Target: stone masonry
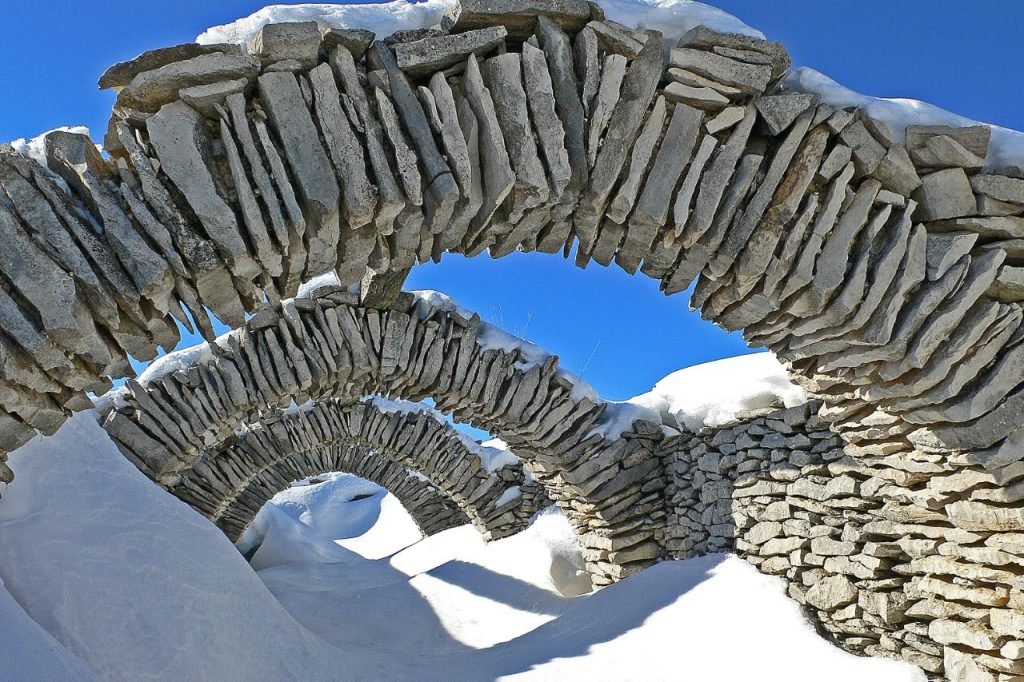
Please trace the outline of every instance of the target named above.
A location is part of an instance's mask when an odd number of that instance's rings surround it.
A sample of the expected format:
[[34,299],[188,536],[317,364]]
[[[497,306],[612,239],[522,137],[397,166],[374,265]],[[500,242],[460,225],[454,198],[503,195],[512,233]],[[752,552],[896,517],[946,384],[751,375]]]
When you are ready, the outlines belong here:
[[[341,396],[350,403],[372,393],[436,399],[461,418],[501,433],[579,530],[596,583],[605,584],[660,558],[720,545],[714,523],[686,539],[667,519],[691,518],[664,495],[669,441],[661,425],[641,423],[609,438],[590,431],[607,409],[601,401],[578,397],[551,365],[516,368],[516,354],[483,347],[451,311],[424,312],[397,294],[410,267],[449,254],[574,253],[577,265],[610,264],[655,278],[668,295],[694,288],[691,305],[707,319],[777,353],[819,407],[811,432],[841,436],[843,457],[792,464],[801,480],[764,480],[766,490],[809,517],[811,538],[791,533],[786,541],[822,566],[787,556],[793,595],[817,608],[819,622],[853,651],[900,654],[951,680],[1009,680],[1024,672],[1024,621],[1015,553],[1023,529],[1024,393],[1024,170],[989,166],[989,127],[910,126],[895,131],[858,109],[836,109],[782,86],[790,57],[777,43],[695,27],[673,46],[658,32],[618,25],[585,0],[464,0],[436,31],[402,33],[381,41],[365,30],[320,30],[314,22],[265,26],[249,45],[181,46],[153,51],[111,68],[100,81],[118,93],[102,156],[85,136],[59,131],[45,137],[46,166],[0,146],[0,301],[0,453],[47,433],[131,371],[128,355],[147,360],[179,343],[177,321],[213,340],[211,314],[241,331],[232,346],[140,391],[106,420],[128,455],[164,485],[175,486],[206,450],[243,422],[261,419],[284,400]],[[359,300],[343,291],[290,303],[300,284],[328,271],[361,290]],[[173,407],[203,428],[181,436],[150,412],[149,392],[160,411]],[[849,509],[789,491],[834,485]],[[779,573],[784,561],[756,554],[763,570]],[[820,503],[813,511],[785,501],[791,497]],[[14,477],[0,456],[0,484]]]

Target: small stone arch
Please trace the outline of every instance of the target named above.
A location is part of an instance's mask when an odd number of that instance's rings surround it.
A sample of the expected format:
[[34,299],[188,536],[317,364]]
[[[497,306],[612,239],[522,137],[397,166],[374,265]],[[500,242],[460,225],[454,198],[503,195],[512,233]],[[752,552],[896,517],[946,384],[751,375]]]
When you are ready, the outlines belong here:
[[[598,582],[614,580],[648,565],[662,554],[657,539],[664,478],[655,445],[663,436],[661,425],[639,420],[613,428],[606,420],[607,405],[586,384],[559,368],[557,358],[484,323],[449,300],[402,293],[388,309],[360,307],[355,294],[329,284],[258,312],[241,328],[214,343],[164,358],[141,382],[131,381],[101,408],[104,427],[126,455],[154,480],[173,491],[213,447],[232,438],[242,422],[256,423],[272,417],[279,408],[308,401],[353,404],[370,394],[415,401],[431,398],[439,410],[502,437],[553,502],[565,509],[588,552],[590,569]],[[608,551],[601,539],[628,527],[636,540],[628,550]]]
[[376,482],[397,496],[426,535],[471,522],[488,541],[519,532],[547,500],[540,486],[526,477],[520,464],[508,464],[493,472],[481,458],[481,448],[458,433],[435,414],[406,405],[389,404],[383,409],[373,400],[350,404],[328,399],[287,413],[275,412],[253,424],[245,424],[236,435],[207,449],[168,491],[190,504],[219,526],[233,540],[237,540],[262,506],[291,482],[333,471],[347,472]]

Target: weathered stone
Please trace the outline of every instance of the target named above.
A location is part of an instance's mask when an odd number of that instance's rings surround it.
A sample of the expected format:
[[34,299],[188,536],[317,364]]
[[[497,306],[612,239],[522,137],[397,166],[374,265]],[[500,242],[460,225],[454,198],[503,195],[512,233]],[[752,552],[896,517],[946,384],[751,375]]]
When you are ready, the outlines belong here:
[[351,229],[356,229],[373,221],[377,201],[377,193],[366,174],[366,164],[361,145],[340,105],[340,96],[331,67],[326,64],[322,64],[308,73],[316,104],[316,112],[327,147],[339,177],[342,190],[342,215]]
[[101,76],[98,84],[101,89],[125,87],[140,73],[157,69],[170,64],[213,53],[241,54],[241,46],[230,44],[209,44],[187,43],[180,45],[147,51],[130,60],[118,63],[108,68]]
[[1024,180],[995,174],[981,174],[971,177],[971,185],[975,192],[1003,202],[1011,202],[1015,204],[1024,204]]
[[730,104],[730,99],[710,88],[704,87],[694,87],[675,82],[666,86],[661,94],[671,101],[682,103],[708,111],[717,111]]
[[620,186],[618,192],[607,209],[607,217],[621,225],[625,221],[632,209],[640,190],[656,145],[660,138],[666,116],[666,101],[664,97],[659,97],[652,108],[632,150],[627,178]]
[[237,79],[181,89],[179,93],[181,100],[208,118],[214,118],[218,115],[217,106],[223,105],[228,96],[245,91],[251,83],[245,79]]
[[697,26],[682,36],[678,43],[677,47],[690,47],[713,51],[723,51],[747,61],[758,64],[771,64],[773,77],[780,75],[790,66],[790,59],[786,50],[781,44],[745,35],[719,32],[704,26]]
[[218,192],[210,170],[209,155],[210,141],[205,133],[201,116],[191,108],[179,102],[165,106],[146,123],[150,141],[161,162],[161,169],[184,196],[220,255],[235,275],[241,278],[253,278],[261,271],[249,253],[240,231],[240,227],[234,212]]
[[480,158],[484,192],[483,204],[473,223],[474,229],[479,229],[489,223],[491,217],[512,190],[516,179],[498,120],[491,94],[485,85],[474,55],[470,56],[467,61],[464,83],[466,96],[480,126]]
[[1024,268],[1016,266],[1005,265],[1001,268],[997,278],[986,294],[997,300],[1009,303],[1024,301]]
[[260,71],[260,63],[252,57],[226,54],[218,52],[202,55],[182,61],[177,61],[155,69],[138,73],[118,95],[117,106],[147,112],[157,112],[160,107],[177,99],[179,90],[223,81],[243,79],[250,83]]
[[849,579],[839,574],[821,579],[808,590],[805,596],[806,602],[816,608],[826,611],[831,611],[856,602],[858,593],[856,589]]
[[757,98],[755,105],[773,135],[781,135],[804,112],[817,104],[818,96],[810,94],[784,94]]
[[360,29],[327,28],[322,33],[321,37],[323,50],[329,54],[337,47],[343,47],[357,61],[361,61],[368,47],[374,42],[376,35],[371,31]]
[[962,168],[950,168],[922,177],[919,199],[921,216],[925,220],[939,220],[963,217],[975,214],[977,210],[976,201],[966,174]]
[[277,72],[263,74],[258,80],[259,92],[269,117],[281,140],[287,160],[295,178],[298,192],[302,199],[307,232],[306,241],[309,257],[306,273],[307,277],[333,270],[336,262],[339,237],[339,208],[340,192],[336,178],[326,153],[320,143],[317,129],[305,104],[294,74]]
[[911,125],[906,127],[906,143],[912,159],[918,165],[924,167],[943,167],[944,164],[959,161],[955,158],[943,158],[955,148],[929,146],[930,141],[933,145],[936,139],[942,137],[970,155],[980,160],[983,164],[987,154],[991,131],[990,126],[974,126],[962,127]]
[[[625,57],[613,54],[606,57],[604,61],[597,92],[589,108],[590,113],[588,126],[587,147],[587,155],[588,163],[592,169],[595,162],[606,127],[619,98],[621,86],[626,72],[627,61]],[[588,101],[584,90],[584,103]]]
[[504,26],[494,26],[465,32],[429,37],[418,41],[398,43],[393,48],[398,66],[404,71],[414,77],[429,75],[463,62],[471,54],[481,57],[503,44],[508,32]]
[[599,43],[604,51],[621,55],[630,59],[635,58],[642,48],[646,38],[642,33],[636,33],[624,26],[608,20],[599,20],[588,23],[587,27],[595,33]]
[[745,63],[709,52],[690,48],[677,48],[672,50],[669,60],[670,66],[684,69],[729,86],[735,87],[747,94],[760,94],[767,86],[772,74],[771,66]]
[[556,112],[556,103],[552,80],[543,51],[525,42],[522,49],[522,62],[525,87],[533,125],[537,133],[540,149],[543,154],[554,197],[561,197],[571,178],[572,172],[566,147],[564,127]]
[[271,23],[263,26],[254,34],[249,43],[249,53],[260,60],[265,65],[292,60],[298,62],[303,70],[311,69],[318,64],[321,41],[321,32],[316,22],[297,22]]
[[526,39],[533,31],[539,16],[545,17],[565,30],[571,32],[579,31],[591,18],[591,8],[585,0],[547,0],[543,2],[535,0],[464,0],[455,4],[442,20],[442,27],[454,33],[491,26],[503,26],[507,28],[511,37],[518,39]]

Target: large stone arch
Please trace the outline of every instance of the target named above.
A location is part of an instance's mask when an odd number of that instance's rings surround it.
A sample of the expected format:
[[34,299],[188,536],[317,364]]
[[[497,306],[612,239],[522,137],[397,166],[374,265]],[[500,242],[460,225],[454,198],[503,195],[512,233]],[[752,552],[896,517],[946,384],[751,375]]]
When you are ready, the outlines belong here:
[[[162,486],[174,490],[216,445],[232,439],[241,423],[268,419],[281,407],[310,400],[353,404],[369,394],[416,401],[431,398],[439,409],[462,421],[502,437],[551,499],[565,509],[585,548],[594,580],[604,584],[648,565],[661,555],[664,475],[654,446],[663,437],[661,425],[639,419],[626,423],[582,381],[558,367],[558,359],[485,323],[448,300],[402,293],[387,309],[359,306],[357,295],[330,284],[258,312],[239,329],[216,341],[163,358],[140,382],[130,381],[101,407],[104,427],[130,460]],[[610,548],[610,537],[626,534],[630,537],[629,546]],[[440,486],[432,471],[423,471]]]
[[[102,83],[120,89],[103,158],[85,137],[55,132],[46,141],[49,171],[10,149],[0,150],[0,226],[7,248],[0,253],[0,367],[0,450],[10,451],[39,431],[48,433],[129,369],[128,355],[148,359],[179,342],[175,318],[213,338],[204,307],[236,328],[254,311],[249,338],[266,337],[264,322],[290,333],[266,302],[291,297],[304,280],[333,269],[343,285],[361,283],[365,319],[409,313],[408,302],[392,301],[408,267],[446,253],[576,252],[579,266],[592,261],[655,277],[669,295],[695,284],[692,304],[708,319],[776,352],[821,405],[820,418],[844,439],[861,479],[883,502],[853,519],[943,529],[959,553],[943,566],[954,586],[938,596],[962,608],[923,610],[883,652],[911,642],[957,673],[979,665],[983,676],[1017,672],[1008,654],[982,646],[1024,636],[1018,586],[991,595],[975,566],[1001,560],[1024,525],[1021,505],[1022,337],[1024,186],[1016,169],[987,173],[988,127],[891,129],[862,110],[835,108],[782,86],[789,58],[777,43],[696,28],[684,36],[664,66],[664,37],[603,21],[600,10],[580,0],[535,20],[494,15],[469,0],[441,35],[406,34],[384,44],[355,33],[298,24],[265,28],[253,48],[190,45],[151,53],[109,70]],[[664,468],[647,452],[666,439],[653,424],[616,439],[585,438],[602,409],[595,403],[576,412],[575,438],[510,440],[583,533],[593,571],[607,582],[660,554],[666,516]],[[220,397],[209,367],[224,356],[215,355],[172,382],[217,413]],[[871,557],[883,577],[853,577],[854,589],[907,591],[895,557]],[[800,475],[826,477],[844,464],[808,463]],[[482,419],[480,404],[458,404],[468,420]],[[484,364],[511,363],[514,356],[494,351]],[[979,627],[998,634],[983,643],[972,632]],[[561,408],[578,409],[560,385]],[[0,462],[0,481],[14,474]],[[272,353],[256,362],[281,363]]]
[[374,481],[396,495],[427,535],[470,521],[489,541],[521,531],[546,499],[539,485],[526,477],[520,464],[509,464],[490,472],[475,446],[433,413],[400,405],[381,407],[372,399],[350,405],[329,399],[295,411],[273,413],[254,424],[247,424],[235,435],[207,449],[168,491],[192,505],[236,540],[266,502],[294,481],[333,471],[350,473]]

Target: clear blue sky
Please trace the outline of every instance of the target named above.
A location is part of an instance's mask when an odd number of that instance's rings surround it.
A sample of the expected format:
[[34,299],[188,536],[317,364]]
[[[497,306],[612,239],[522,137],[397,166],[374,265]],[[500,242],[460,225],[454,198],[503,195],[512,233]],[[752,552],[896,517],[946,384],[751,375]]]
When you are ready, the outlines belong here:
[[[979,120],[1024,130],[1024,57],[1019,49],[1024,3],[1004,0],[859,0],[718,0],[713,3],[788,46],[796,65],[814,66],[843,84],[867,94],[919,98]],[[414,269],[408,286],[442,290],[490,320],[560,355],[564,366],[584,375],[606,398],[621,399],[647,390],[656,380],[679,367],[747,352],[741,338],[724,334],[687,310],[686,296],[662,297],[653,281],[594,265],[581,272],[555,256],[518,255],[495,261],[483,256],[470,260],[448,256],[442,264]],[[268,3],[257,0],[33,0],[26,2],[7,1],[4,6],[0,47],[0,141],[29,136],[60,125],[87,124],[101,138],[114,97],[95,88],[96,79],[106,66],[145,50],[190,41],[205,28],[244,16]]]

